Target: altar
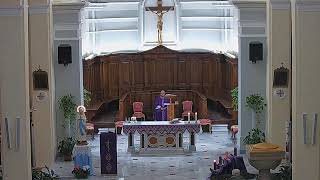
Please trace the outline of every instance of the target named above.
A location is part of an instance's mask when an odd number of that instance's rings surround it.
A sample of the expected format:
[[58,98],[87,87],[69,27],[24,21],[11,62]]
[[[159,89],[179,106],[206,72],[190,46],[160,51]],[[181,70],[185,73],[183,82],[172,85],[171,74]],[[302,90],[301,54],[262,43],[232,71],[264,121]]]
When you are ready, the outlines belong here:
[[[123,128],[123,132],[128,135],[128,152],[136,152],[136,150],[140,153],[145,153],[150,152],[154,153],[169,152],[183,152],[187,151],[189,152],[196,151],[195,140],[195,134],[200,132],[200,125],[195,121],[189,121],[191,122],[183,121],[173,123],[169,121],[142,121],[138,122],[125,122]],[[187,150],[183,146],[183,135],[185,131],[189,131],[190,139]],[[138,132],[140,137],[140,145],[137,149],[134,145],[134,132]]]

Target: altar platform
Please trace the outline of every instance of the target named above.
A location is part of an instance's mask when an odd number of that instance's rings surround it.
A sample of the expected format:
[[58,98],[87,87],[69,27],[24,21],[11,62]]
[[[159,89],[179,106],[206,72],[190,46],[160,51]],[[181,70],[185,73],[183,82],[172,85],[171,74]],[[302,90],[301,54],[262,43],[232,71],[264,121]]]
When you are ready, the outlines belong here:
[[[225,151],[233,152],[234,145],[238,147],[237,140],[231,139],[231,134],[229,134],[226,125],[213,125],[213,133],[200,133],[195,137],[197,150],[191,153],[181,154],[178,155],[169,153],[167,155],[163,154],[158,156],[151,156],[143,154],[134,154],[127,152],[127,145],[128,141],[127,136],[123,133],[117,136],[118,138],[117,142],[118,164],[118,174],[116,177],[104,176],[100,174],[100,139],[99,135],[95,135],[95,139],[93,140],[88,136],[93,158],[93,165],[96,176],[90,176],[88,180],[106,180],[104,179],[125,180],[129,179],[132,180],[144,179],[161,180],[181,180],[188,177],[188,180],[205,180],[210,174],[210,168],[214,159],[218,159],[219,156],[222,156]],[[60,175],[61,179],[73,179],[72,171],[74,166],[72,162],[64,162],[63,159],[58,159],[52,168],[54,169],[56,173]],[[248,169],[249,173],[258,173],[255,169],[249,165],[245,155],[245,163]],[[135,138],[134,143],[137,148],[140,145],[139,134],[135,132]],[[184,138],[184,146],[187,146],[189,141],[189,133],[185,131]],[[110,129],[110,131],[115,131],[114,129]]]
[[[173,123],[169,121],[141,121],[139,122],[125,122],[123,128],[123,132],[128,135],[128,151],[134,153],[158,154],[165,153],[182,153],[196,151],[195,140],[196,133],[200,133],[200,125],[195,121],[189,121],[191,122],[183,121]],[[189,132],[190,139],[187,148],[183,146],[183,136],[185,132]],[[134,134],[137,132],[140,138],[140,143],[139,147],[135,147],[134,143]]]

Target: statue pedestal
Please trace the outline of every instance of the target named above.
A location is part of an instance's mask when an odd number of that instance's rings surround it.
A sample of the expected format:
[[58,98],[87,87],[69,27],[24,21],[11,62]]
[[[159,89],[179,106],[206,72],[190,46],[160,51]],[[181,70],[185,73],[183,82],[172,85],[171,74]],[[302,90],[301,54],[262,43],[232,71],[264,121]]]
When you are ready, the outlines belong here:
[[92,162],[92,158],[91,147],[90,149],[89,145],[75,145],[72,154],[74,163],[74,167],[78,167],[83,168],[84,166],[88,166],[90,169],[90,175],[93,175],[94,173]]

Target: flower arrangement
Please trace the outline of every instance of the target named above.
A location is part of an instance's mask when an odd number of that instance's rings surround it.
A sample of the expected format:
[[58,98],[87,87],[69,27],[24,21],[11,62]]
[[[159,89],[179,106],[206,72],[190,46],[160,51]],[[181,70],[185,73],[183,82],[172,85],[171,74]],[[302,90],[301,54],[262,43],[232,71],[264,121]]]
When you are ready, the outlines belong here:
[[90,173],[90,167],[88,166],[83,166],[81,169],[78,165],[77,168],[76,166],[72,172],[73,175],[74,173],[74,177],[77,179],[87,179]]

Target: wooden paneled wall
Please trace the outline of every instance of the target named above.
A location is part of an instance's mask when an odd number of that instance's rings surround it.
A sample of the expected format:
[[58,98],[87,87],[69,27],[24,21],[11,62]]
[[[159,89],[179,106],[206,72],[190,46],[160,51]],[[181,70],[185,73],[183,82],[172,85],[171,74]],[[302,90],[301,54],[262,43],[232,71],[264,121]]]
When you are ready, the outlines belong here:
[[159,46],[145,52],[133,53],[112,54],[103,56],[98,56],[92,59],[83,62],[84,87],[93,94],[91,106],[114,99],[120,99],[125,93],[137,91],[146,91],[175,90],[194,90],[207,97],[213,99],[224,99],[231,102],[230,90],[237,86],[237,59],[232,59],[222,54],[217,54],[209,52],[181,52],[172,50],[163,46]]

